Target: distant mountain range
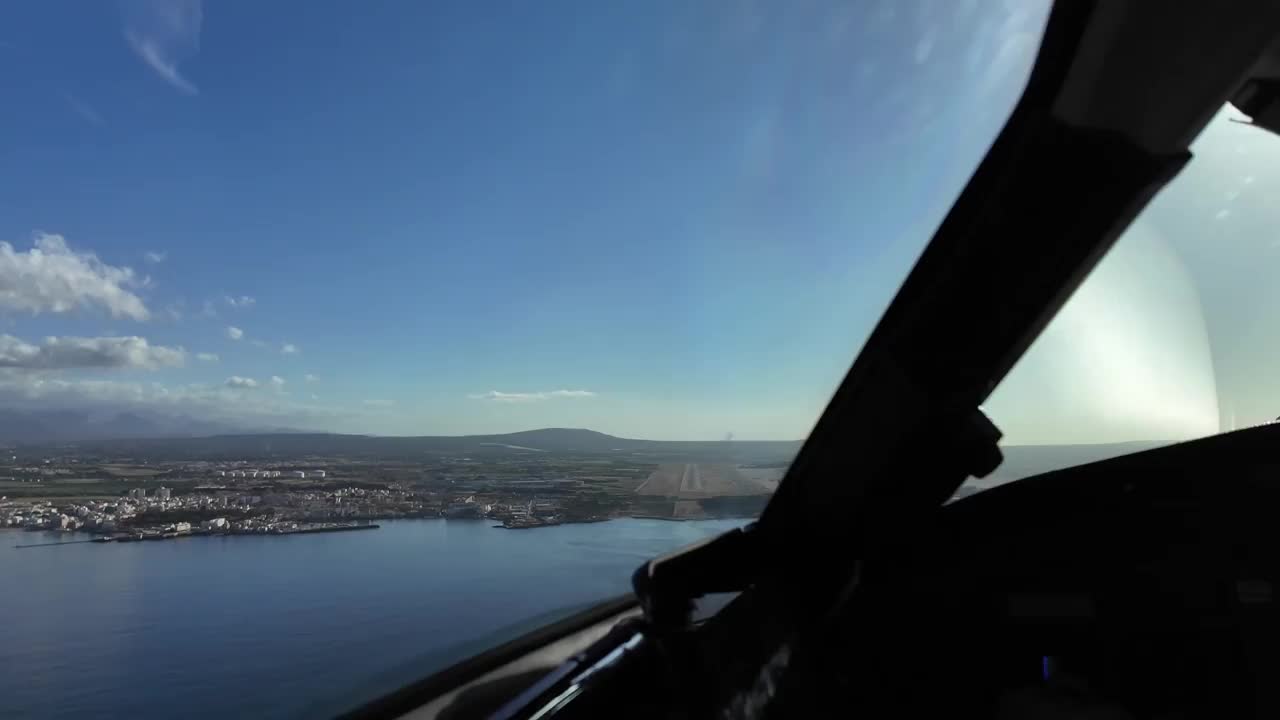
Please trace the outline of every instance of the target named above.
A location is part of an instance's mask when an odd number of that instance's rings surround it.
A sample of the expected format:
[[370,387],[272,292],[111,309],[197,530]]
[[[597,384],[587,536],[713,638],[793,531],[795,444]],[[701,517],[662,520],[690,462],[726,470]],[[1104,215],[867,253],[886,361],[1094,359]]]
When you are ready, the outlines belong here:
[[[544,453],[597,456],[640,455],[657,462],[726,462],[760,464],[786,464],[799,450],[803,441],[660,441],[622,438],[586,429],[549,428],[493,435],[392,437],[243,428],[181,416],[145,415],[128,411],[97,416],[66,410],[29,411],[0,410],[0,443],[53,450],[73,445],[77,453],[165,460],[302,458],[308,456],[337,456],[394,461],[421,459],[425,455],[471,455],[484,456]],[[1004,446],[1004,462],[990,477],[969,482],[980,487],[1039,473],[1149,449],[1165,442],[1133,442],[1112,444]]]
[[298,432],[285,433],[219,434],[195,437],[145,437],[94,438],[19,442],[11,444],[49,448],[73,446],[79,454],[129,455],[157,460],[302,458],[308,456],[339,456],[396,461],[419,459],[426,455],[472,455],[483,456],[540,453],[591,455],[641,454],[657,461],[681,461],[753,463],[780,463],[788,461],[798,450],[802,441],[658,441],[621,438],[585,429],[551,428],[491,435],[394,437]]
[[94,412],[60,409],[39,410],[3,409],[0,413],[0,444],[40,444],[128,438],[192,437],[259,430],[264,428],[237,427],[230,424],[193,418],[189,416],[132,412]]

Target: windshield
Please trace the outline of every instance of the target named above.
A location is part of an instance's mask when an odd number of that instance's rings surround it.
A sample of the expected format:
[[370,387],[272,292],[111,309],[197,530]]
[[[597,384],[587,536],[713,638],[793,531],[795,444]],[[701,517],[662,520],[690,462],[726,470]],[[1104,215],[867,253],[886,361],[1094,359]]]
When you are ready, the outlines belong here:
[[0,6],[0,74],[6,107],[0,134],[0,538],[0,708],[21,717],[130,717],[168,711],[192,717],[292,716],[343,710],[588,603],[628,591],[631,571],[650,556],[742,524],[762,508],[864,339],[1010,113],[1036,51],[1047,2],[950,2],[365,3],[132,0],[108,3],[29,1]]
[[1270,278],[1271,262],[1280,252],[1275,229],[1280,226],[1280,212],[1272,201],[1280,181],[1280,137],[1244,123],[1247,118],[1229,105],[1220,110],[1192,146],[1193,160],[1145,209],[1066,304],[991,397],[985,409],[1004,433],[1005,462],[990,478],[970,482],[970,488],[982,488],[1045,471],[1272,421],[1280,414],[1280,385],[1273,381],[1270,364],[1280,348],[1268,324],[1280,305],[1280,290]]

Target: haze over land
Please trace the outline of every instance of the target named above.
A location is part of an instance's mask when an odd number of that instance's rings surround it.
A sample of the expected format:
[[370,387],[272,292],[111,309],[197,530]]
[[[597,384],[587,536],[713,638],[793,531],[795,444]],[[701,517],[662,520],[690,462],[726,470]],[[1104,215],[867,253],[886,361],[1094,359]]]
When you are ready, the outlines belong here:
[[[151,417],[135,413],[121,413],[99,417],[67,411],[0,411],[0,445],[52,449],[72,443],[77,453],[115,455],[127,454],[154,460],[181,460],[283,458],[338,455],[373,460],[409,460],[430,454],[498,456],[528,454],[636,455],[651,458],[656,462],[723,462],[785,465],[797,454],[804,440],[748,441],[676,441],[623,438],[587,429],[545,428],[505,434],[392,436],[302,432],[279,428],[245,428],[187,417]],[[1132,443],[1004,446],[1005,461],[990,477],[970,482],[983,486],[1142,450],[1162,443],[1138,442]],[[683,466],[672,466],[673,478],[665,483],[673,487],[693,488],[701,476],[684,474]]]
[[[337,455],[374,460],[397,460],[418,458],[425,454],[527,455],[548,454],[618,454],[720,461],[786,463],[798,451],[802,441],[665,441],[621,438],[585,429],[548,428],[507,434],[451,436],[379,436],[314,433],[278,433],[226,434],[192,437],[134,437],[87,439],[70,443],[79,454],[133,455],[148,459],[181,460],[279,458]],[[30,447],[57,446],[63,442],[25,444]]]

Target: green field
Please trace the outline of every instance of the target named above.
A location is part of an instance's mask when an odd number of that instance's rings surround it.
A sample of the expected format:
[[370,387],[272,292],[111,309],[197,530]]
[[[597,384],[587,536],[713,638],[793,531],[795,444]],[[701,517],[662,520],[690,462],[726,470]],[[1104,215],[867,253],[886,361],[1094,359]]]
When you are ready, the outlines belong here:
[[132,489],[141,487],[151,490],[163,484],[179,492],[194,486],[194,482],[169,482],[147,481],[140,478],[131,479],[117,478],[94,479],[90,478],[74,478],[72,479],[44,479],[40,482],[22,482],[6,480],[0,480],[0,495],[13,499],[55,498],[60,500],[89,499],[106,499],[122,496]]
[[145,466],[117,465],[103,465],[100,469],[102,473],[119,478],[148,478],[167,473],[167,471]]

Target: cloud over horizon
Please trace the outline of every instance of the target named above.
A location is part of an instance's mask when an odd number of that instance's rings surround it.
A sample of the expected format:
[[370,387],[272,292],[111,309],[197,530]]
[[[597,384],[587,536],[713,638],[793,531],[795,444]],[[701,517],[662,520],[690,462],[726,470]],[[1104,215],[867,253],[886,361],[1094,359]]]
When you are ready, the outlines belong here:
[[0,368],[0,411],[64,411],[88,415],[112,415],[122,412],[143,413],[150,417],[165,416],[186,421],[223,423],[238,431],[260,429],[264,426],[310,427],[322,430],[342,415],[332,410],[294,401],[284,394],[244,391],[257,385],[251,378],[237,378],[254,385],[239,386],[234,383],[204,383],[172,384],[101,379],[83,379],[52,377],[43,372]]
[[80,337],[47,337],[41,345],[31,344],[11,335],[3,334],[0,338],[0,367],[35,370],[47,370],[89,368],[127,368],[152,370],[164,367],[179,367],[184,365],[186,354],[184,349],[152,345],[144,338],[135,336],[86,338]]
[[517,392],[513,393],[494,390],[483,393],[469,395],[469,399],[511,403],[532,402],[556,399],[579,399],[596,397],[597,393],[585,390],[562,390],[531,392]]
[[0,241],[0,311],[28,312],[34,315],[42,313],[64,313],[83,308],[97,307],[106,311],[113,317],[142,321],[149,319],[150,313],[142,299],[129,289],[144,286],[146,281],[138,279],[131,268],[106,264],[93,253],[72,251],[62,235],[36,232],[33,237],[33,246],[27,251],[18,251],[9,243]]
[[224,383],[227,387],[238,389],[249,389],[258,387],[258,382],[253,378],[238,376],[229,376]]

